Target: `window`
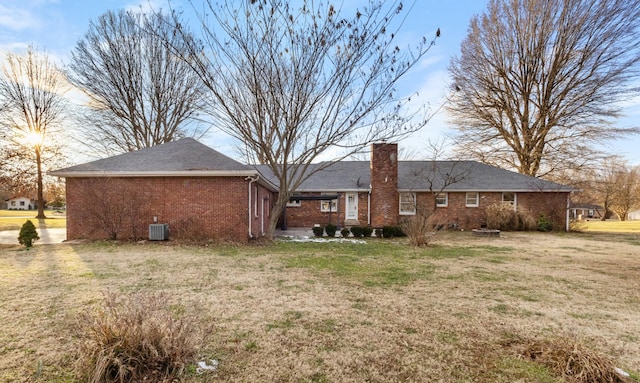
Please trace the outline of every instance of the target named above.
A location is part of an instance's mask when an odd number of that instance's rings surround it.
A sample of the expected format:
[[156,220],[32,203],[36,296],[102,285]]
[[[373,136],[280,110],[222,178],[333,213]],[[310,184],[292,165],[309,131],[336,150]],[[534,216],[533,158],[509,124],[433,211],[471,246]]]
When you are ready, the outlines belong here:
[[479,193],[475,192],[467,192],[466,195],[466,206],[469,207],[478,207],[479,205]]
[[25,206],[25,201],[20,201],[20,206]]
[[447,207],[448,205],[448,193],[438,193],[435,196],[436,207]]
[[[321,212],[336,212],[337,210],[337,199],[333,199],[335,200],[322,200],[320,210],[321,208]],[[324,193],[320,194],[323,195],[327,195]]]
[[506,192],[502,193],[502,203],[505,204],[509,204],[516,208],[517,198],[517,197],[516,193],[510,192]]
[[416,193],[400,193],[399,198],[399,215],[416,215]]
[[11,206],[16,206],[16,201],[11,201]]
[[300,207],[301,205],[301,201],[299,200],[289,200],[286,205],[288,207]]

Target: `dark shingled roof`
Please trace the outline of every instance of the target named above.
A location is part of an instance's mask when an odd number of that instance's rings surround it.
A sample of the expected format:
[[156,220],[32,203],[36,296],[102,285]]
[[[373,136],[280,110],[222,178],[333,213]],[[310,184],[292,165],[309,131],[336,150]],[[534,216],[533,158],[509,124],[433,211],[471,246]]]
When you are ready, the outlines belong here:
[[[341,161],[329,165],[328,167],[313,174],[305,181],[297,191],[301,192],[324,191],[322,192],[337,191],[353,191],[357,190],[368,191],[370,184],[370,167],[369,162],[363,161]],[[279,185],[279,182],[267,165],[257,165],[256,167],[262,176],[268,179],[271,184]],[[327,166],[327,162],[326,163],[311,164],[308,171],[311,172],[322,167]]]
[[234,160],[203,144],[192,138],[185,138],[179,140],[91,162],[54,171],[50,174],[68,177],[77,174],[107,174],[111,175],[128,174],[156,174],[185,172],[189,173],[226,172],[256,173],[253,168]]
[[[83,164],[54,171],[51,175],[67,177],[118,176],[219,176],[223,175],[248,176],[260,173],[265,180],[276,187],[279,183],[277,179],[266,165],[249,166],[242,164],[191,138],[185,138],[176,141]],[[570,187],[505,170],[473,161],[398,161],[398,189],[402,191],[441,191],[447,177],[455,179],[443,190],[448,191],[562,191],[566,192],[573,191]],[[370,161],[341,161],[332,164],[322,163],[310,165],[309,171],[319,170],[313,174],[298,188],[298,192],[368,191],[371,183]]]
[[[534,191],[555,192],[559,191],[568,192],[574,190],[570,187],[529,176],[472,161],[398,161],[398,189],[406,191],[440,191],[447,182],[446,191],[508,191],[517,192]],[[330,165],[309,177],[297,191],[301,192],[324,191],[368,191],[370,186],[370,163],[366,161],[342,161]],[[266,165],[256,166],[261,174],[273,184],[278,186],[278,181]],[[327,164],[315,164],[310,167],[311,170]],[[445,182],[448,177],[449,181]]]
[[[574,188],[537,178],[473,161],[399,161],[398,190],[430,190],[439,191],[447,184],[445,191],[505,191],[518,192],[533,191],[556,192],[560,191],[569,192]],[[430,189],[430,181],[433,181],[433,185]]]

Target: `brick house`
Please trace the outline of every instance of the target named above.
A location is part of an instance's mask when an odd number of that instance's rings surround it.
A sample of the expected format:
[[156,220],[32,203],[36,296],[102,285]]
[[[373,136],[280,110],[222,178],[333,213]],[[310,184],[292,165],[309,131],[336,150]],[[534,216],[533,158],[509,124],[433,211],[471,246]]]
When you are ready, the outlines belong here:
[[255,168],[240,163],[190,138],[180,140],[51,172],[53,176],[66,177],[67,225],[67,239],[146,238],[150,223],[169,224],[172,238],[198,239],[207,238],[242,240],[259,236],[264,232],[270,211],[270,200],[275,190],[271,184],[259,177]]
[[[486,219],[486,208],[493,204],[510,204],[516,209],[527,212],[537,219],[541,213],[554,222],[554,227],[568,229],[568,203],[572,188],[562,185],[472,161],[397,161],[397,143],[372,144],[371,161],[342,161],[331,165],[316,173],[303,183],[297,192],[300,199],[292,197],[285,213],[287,227],[309,227],[315,224],[358,225],[369,225],[376,228],[388,225],[397,225],[403,217],[419,214],[421,209],[435,210],[440,223],[450,228],[469,229],[484,227]],[[308,195],[339,195],[337,200],[329,201],[305,200]],[[267,174],[267,170],[260,167],[262,172]]]
[[[265,231],[278,183],[265,165],[251,166],[242,164],[189,138],[56,171],[50,174],[67,178],[67,238],[143,238],[149,223],[169,223],[172,238],[229,238],[240,240],[261,236]],[[570,187],[527,176],[471,161],[397,161],[397,144],[372,144],[371,161],[342,161],[331,164],[312,164],[319,169],[303,183],[291,199],[281,219],[283,227],[310,227],[316,224],[334,223],[338,226],[369,225],[375,228],[398,224],[403,217],[419,214],[421,209],[435,209],[441,223],[453,228],[466,229],[479,228],[484,225],[487,207],[496,203],[512,205],[537,217],[542,214],[551,219],[556,227],[567,227]]]

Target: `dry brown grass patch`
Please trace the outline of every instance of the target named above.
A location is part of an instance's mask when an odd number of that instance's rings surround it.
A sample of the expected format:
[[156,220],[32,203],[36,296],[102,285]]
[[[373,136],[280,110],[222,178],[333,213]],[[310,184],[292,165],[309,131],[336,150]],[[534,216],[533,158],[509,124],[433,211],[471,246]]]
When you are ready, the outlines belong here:
[[632,381],[622,377],[615,372],[615,364],[611,359],[590,349],[580,341],[563,337],[548,339],[537,339],[528,341],[520,354],[524,357],[544,365],[571,383],[622,383]]
[[145,380],[157,382],[172,381],[181,375],[188,364],[194,362],[202,334],[198,329],[193,318],[177,315],[168,308],[169,297],[162,293],[138,293],[128,296],[123,296],[107,291],[102,306],[94,310],[85,310],[78,315],[77,332],[79,342],[77,372],[80,379],[93,383],[128,382]]

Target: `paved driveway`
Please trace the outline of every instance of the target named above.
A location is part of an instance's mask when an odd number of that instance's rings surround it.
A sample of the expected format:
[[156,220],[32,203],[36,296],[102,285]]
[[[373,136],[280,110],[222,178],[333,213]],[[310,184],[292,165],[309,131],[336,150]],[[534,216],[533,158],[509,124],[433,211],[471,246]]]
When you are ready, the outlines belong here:
[[[66,240],[66,228],[59,228],[47,229],[37,228],[38,236],[39,234],[40,239],[35,242],[34,245],[43,244],[51,244],[60,243]],[[19,230],[9,230],[7,231],[0,231],[0,244],[13,244],[17,245],[18,243]]]

